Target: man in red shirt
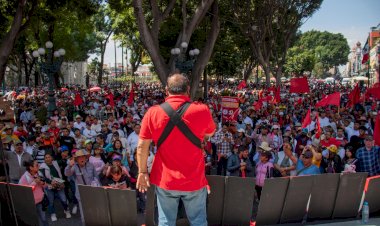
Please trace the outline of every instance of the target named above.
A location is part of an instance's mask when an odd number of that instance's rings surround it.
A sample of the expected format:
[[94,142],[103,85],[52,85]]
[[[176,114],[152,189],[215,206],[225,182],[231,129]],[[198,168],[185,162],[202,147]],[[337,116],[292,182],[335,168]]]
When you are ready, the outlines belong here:
[[[200,148],[183,133],[178,126],[174,126],[170,133],[159,146],[152,168],[150,176],[147,173],[147,161],[149,154],[149,146],[152,141],[157,144],[170,119],[162,107],[157,105],[150,108],[145,115],[142,121],[137,150],[137,158],[139,173],[136,187],[142,192],[145,192],[150,185],[150,182],[156,186],[156,190],[159,218],[159,225],[176,225],[177,212],[179,200],[182,199],[186,210],[186,213],[191,225],[206,226],[207,222],[206,212],[207,182],[205,176],[205,165],[203,153]],[[182,117],[182,121],[199,141],[203,141],[207,137],[213,136],[216,127],[208,107],[204,104],[193,102],[188,107]],[[168,96],[165,101],[174,110],[178,112],[186,102],[190,102],[189,93],[190,89],[189,85],[189,81],[184,75],[178,74],[174,74],[168,78],[166,90]]]

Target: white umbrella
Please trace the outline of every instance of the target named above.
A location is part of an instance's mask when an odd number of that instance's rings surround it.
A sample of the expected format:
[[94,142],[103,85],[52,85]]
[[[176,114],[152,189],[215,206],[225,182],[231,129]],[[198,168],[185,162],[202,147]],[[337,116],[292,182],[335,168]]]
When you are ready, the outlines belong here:
[[368,81],[368,78],[364,76],[356,76],[358,77],[353,77],[354,80],[359,81]]

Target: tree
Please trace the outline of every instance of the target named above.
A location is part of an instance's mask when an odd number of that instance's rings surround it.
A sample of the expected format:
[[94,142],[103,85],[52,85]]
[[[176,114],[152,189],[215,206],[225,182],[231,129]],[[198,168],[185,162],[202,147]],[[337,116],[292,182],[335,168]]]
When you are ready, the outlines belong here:
[[332,68],[346,63],[348,54],[350,50],[346,38],[342,34],[338,33],[336,34],[325,31],[324,32],[312,30],[301,34],[299,39],[290,50],[286,65],[288,72],[293,72],[300,73],[304,71],[310,71],[314,68],[314,74],[320,77],[327,71]]
[[[6,33],[2,38],[0,46],[0,83],[3,83],[8,58],[12,51],[16,41],[18,38],[21,32],[27,28],[29,24],[31,16],[32,16],[37,5],[37,0],[18,0],[12,5],[11,1],[7,3],[9,4],[5,4],[1,7],[8,7],[8,9],[15,9],[13,20],[10,25],[9,28],[5,29]],[[6,23],[2,22],[4,27],[6,27]],[[7,16],[1,15],[2,19]]]
[[299,46],[294,46],[288,50],[287,59],[286,57],[285,71],[292,74],[299,75],[303,75],[305,71],[311,72],[313,70],[315,62],[315,56],[312,50],[300,48]]
[[113,22],[110,14],[111,12],[108,6],[109,5],[101,5],[97,13],[93,18],[93,21],[95,25],[95,28],[97,48],[96,52],[99,56],[100,54],[99,68],[97,82],[99,86],[102,84],[103,75],[104,71],[103,69],[104,61],[104,56],[106,48],[106,46],[110,37],[113,32]]
[[145,64],[150,62],[148,55],[141,41],[136,21],[134,14],[133,9],[130,5],[126,4],[122,4],[118,1],[109,1],[110,7],[112,10],[111,16],[112,16],[114,22],[113,26],[115,39],[121,41],[122,45],[127,47],[130,51],[130,55],[131,55],[129,63],[131,64],[131,68],[132,76],[136,72],[140,64]]
[[279,83],[288,48],[290,47],[295,38],[297,31],[304,21],[308,18],[320,7],[322,0],[312,0],[308,1],[300,0],[270,0],[262,1],[258,0],[248,1],[243,1],[235,0],[231,3],[235,18],[239,21],[242,34],[248,38],[251,49],[265,73],[266,77],[266,83],[269,87],[271,74],[275,75],[277,79],[277,83]]
[[[164,23],[178,22],[176,12],[180,12],[181,17],[179,34],[177,36],[174,47],[179,47],[182,42],[189,43],[195,31],[202,21],[206,18],[210,19],[210,25],[206,31],[207,37],[204,41],[204,45],[200,52],[196,62],[193,67],[190,78],[191,88],[191,96],[194,97],[197,90],[201,75],[205,68],[211,56],[220,28],[218,0],[209,0],[195,1],[182,0],[180,6],[176,8],[176,0],[163,1],[159,3],[155,0],[150,0],[148,5],[142,0],[132,0],[134,11],[137,22],[141,40],[149,54],[157,74],[161,83],[165,85],[168,76],[175,63],[175,57],[170,55],[168,49],[163,54],[160,44],[161,37],[166,34],[160,31]],[[169,57],[164,58],[164,54]]]
[[[233,19],[226,19],[222,21],[220,32],[207,68],[208,73],[216,75],[218,78],[237,77],[247,80],[252,71],[252,70],[256,63],[251,50],[246,47],[250,45],[247,38],[241,35],[239,26],[233,22]],[[219,1],[220,13],[225,18],[233,18],[233,13],[231,9],[231,1]]]
[[[20,75],[25,74],[25,84],[29,86],[29,80],[30,76],[34,71],[35,77],[35,84],[38,85],[39,75],[35,67],[36,60],[32,56],[32,51],[44,46],[44,43],[49,40],[54,42],[53,50],[61,47],[66,49],[65,61],[83,61],[87,59],[89,53],[94,47],[93,25],[89,21],[89,17],[94,14],[98,4],[98,0],[62,0],[58,1],[52,0],[38,0],[36,5],[28,18],[27,24],[24,24],[22,29],[19,34],[19,39],[15,41],[15,48],[11,47],[11,53],[8,58],[6,66],[10,68],[18,68]],[[55,76],[57,87],[59,84],[59,72]]]

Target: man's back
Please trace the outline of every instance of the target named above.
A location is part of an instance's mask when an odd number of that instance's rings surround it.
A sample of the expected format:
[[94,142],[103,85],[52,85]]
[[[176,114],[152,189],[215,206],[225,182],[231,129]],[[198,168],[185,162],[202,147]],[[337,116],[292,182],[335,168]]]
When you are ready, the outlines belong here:
[[[174,127],[170,134],[159,148],[155,158],[150,178],[152,183],[164,189],[170,190],[187,191],[192,191],[200,189],[206,185],[205,172],[205,164],[203,160],[203,154],[200,149],[193,144],[177,127]],[[186,124],[196,137],[202,140],[206,134],[211,134],[215,129],[215,125],[212,119],[210,111],[206,105],[198,103],[192,103],[182,117],[183,122]],[[160,106],[154,106],[148,110],[143,119],[140,135],[140,139],[152,139],[156,144],[167,124],[169,120],[169,117]],[[178,109],[181,105],[190,100],[188,97],[179,95],[168,97],[166,100],[174,110]]]

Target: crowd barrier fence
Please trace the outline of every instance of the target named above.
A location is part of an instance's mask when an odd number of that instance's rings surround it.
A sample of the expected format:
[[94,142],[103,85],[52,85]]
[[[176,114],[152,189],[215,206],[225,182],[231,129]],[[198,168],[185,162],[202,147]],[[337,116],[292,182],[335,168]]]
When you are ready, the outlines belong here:
[[[211,189],[207,202],[207,213],[209,225],[249,225],[252,218],[252,212],[256,213],[253,219],[257,225],[271,225],[285,223],[299,223],[307,221],[348,218],[357,217],[363,200],[369,203],[371,214],[378,213],[380,209],[380,176],[371,177],[367,178],[367,173],[353,173],[348,174],[324,174],[320,175],[278,178],[267,179],[263,188],[261,198],[258,207],[254,206],[255,194],[255,178],[249,178],[214,176],[206,176]],[[138,218],[136,196],[136,190],[121,190],[109,188],[78,185],[86,226],[134,226],[138,224]],[[31,187],[9,184],[11,199],[7,188],[8,184],[0,182],[0,199],[1,225],[14,225],[14,221],[17,220],[18,225],[38,225],[38,218]],[[157,209],[154,185],[147,192],[145,224],[149,226],[157,225]],[[13,209],[14,207],[15,219],[11,218]],[[8,206],[11,200],[13,205]]]

